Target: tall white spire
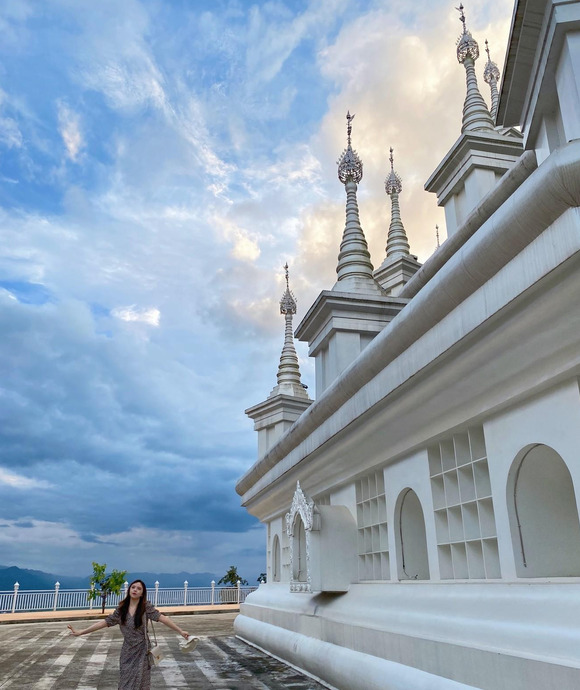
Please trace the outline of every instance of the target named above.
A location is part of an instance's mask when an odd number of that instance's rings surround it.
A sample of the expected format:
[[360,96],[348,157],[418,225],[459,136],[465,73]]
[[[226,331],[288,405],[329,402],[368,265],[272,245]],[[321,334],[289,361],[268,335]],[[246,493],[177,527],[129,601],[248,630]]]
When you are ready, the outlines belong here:
[[406,255],[410,254],[410,247],[401,218],[399,202],[399,195],[402,190],[402,181],[400,177],[394,170],[393,148],[391,146],[389,159],[391,168],[390,172],[385,181],[385,190],[391,201],[391,220],[387,238],[386,253],[387,257],[404,254]]
[[289,274],[288,263],[284,265],[286,285],[286,289],[280,302],[280,313],[285,316],[285,336],[277,374],[277,384],[271,392],[269,398],[281,393],[305,398],[309,398],[301,381],[298,359],[294,344],[292,321],[296,311],[296,299],[289,287]]
[[496,63],[491,60],[488,42],[486,38],[485,43],[488,59],[484,71],[484,81],[490,86],[491,94],[491,116],[495,124],[499,102],[499,96],[497,84],[500,78],[500,72]]
[[391,146],[389,159],[390,163],[390,171],[385,180],[385,190],[391,201],[391,217],[386,246],[386,255],[382,263],[374,273],[375,280],[389,296],[397,296],[401,291],[403,287],[420,267],[416,257],[410,254],[410,246],[401,217],[399,202],[399,195],[402,190],[402,180],[394,169],[393,149]]
[[346,207],[346,221],[339,253],[337,269],[338,279],[333,289],[346,292],[382,294],[381,290],[372,277],[373,268],[367,243],[360,222],[357,198],[357,185],[363,177],[363,163],[351,144],[352,122],[355,116],[348,112],[346,117],[347,121],[347,147],[343,152],[337,162],[339,179],[345,186],[347,196]]
[[463,110],[462,133],[466,131],[478,131],[493,130],[494,123],[487,106],[478,88],[475,70],[475,61],[479,56],[479,46],[466,27],[466,22],[463,4],[456,8],[460,13],[460,20],[463,26],[463,31],[457,42],[457,58],[460,64],[464,65],[466,72],[466,78],[467,92]]

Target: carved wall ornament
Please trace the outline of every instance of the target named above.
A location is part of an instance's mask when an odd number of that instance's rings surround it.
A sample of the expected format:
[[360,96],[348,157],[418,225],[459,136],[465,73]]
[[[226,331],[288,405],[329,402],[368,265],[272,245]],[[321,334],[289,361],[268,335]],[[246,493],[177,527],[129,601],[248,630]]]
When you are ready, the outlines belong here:
[[[311,570],[310,566],[311,536],[312,529],[316,529],[315,505],[313,501],[306,496],[302,490],[298,481],[289,512],[285,516],[287,534],[289,538],[290,548],[290,592],[311,592]],[[296,570],[295,566],[297,559],[305,558],[306,566],[306,579],[295,579]],[[304,526],[305,542],[302,546],[305,550],[305,554],[300,554],[300,532],[295,529],[298,522],[299,518]]]

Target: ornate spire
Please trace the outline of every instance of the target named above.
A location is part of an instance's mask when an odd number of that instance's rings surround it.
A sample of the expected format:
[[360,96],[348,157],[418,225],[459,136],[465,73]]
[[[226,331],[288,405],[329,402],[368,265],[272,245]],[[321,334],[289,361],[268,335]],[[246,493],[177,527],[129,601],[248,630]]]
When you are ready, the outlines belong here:
[[488,59],[484,71],[484,81],[490,86],[491,94],[491,117],[495,123],[499,102],[499,95],[497,85],[500,78],[500,72],[496,63],[491,60],[488,42],[486,38],[485,43]]
[[280,359],[277,376],[277,384],[271,392],[269,397],[282,393],[307,398],[306,388],[302,385],[297,355],[294,344],[292,322],[293,317],[296,313],[296,299],[289,287],[289,276],[288,263],[284,265],[286,285],[286,289],[280,301],[280,313],[285,316],[285,337]]
[[464,65],[466,73],[467,92],[463,110],[462,132],[471,131],[492,130],[494,125],[491,115],[485,102],[479,91],[475,71],[475,61],[479,56],[479,46],[466,27],[466,22],[463,4],[456,8],[460,13],[460,20],[463,26],[463,30],[457,42],[457,58],[460,64]]
[[356,151],[352,149],[351,143],[352,123],[355,115],[351,116],[349,110],[346,117],[347,121],[347,147],[342,153],[338,161],[338,176],[340,181],[344,184],[351,180],[358,184],[361,180],[363,176],[363,164]]
[[338,279],[333,289],[350,292],[382,294],[382,291],[372,276],[373,267],[371,262],[367,243],[360,223],[357,199],[357,184],[361,181],[363,174],[363,163],[351,144],[352,122],[355,116],[348,112],[346,117],[347,121],[347,146],[337,162],[339,180],[344,184],[347,195],[346,210],[346,221],[339,253],[337,269]]
[[400,177],[394,170],[393,148],[391,146],[389,159],[391,168],[390,172],[385,181],[385,190],[387,194],[391,199],[391,219],[386,248],[386,254],[388,258],[393,255],[406,254],[410,254],[410,247],[401,218],[399,203],[399,195],[402,190],[402,182]]

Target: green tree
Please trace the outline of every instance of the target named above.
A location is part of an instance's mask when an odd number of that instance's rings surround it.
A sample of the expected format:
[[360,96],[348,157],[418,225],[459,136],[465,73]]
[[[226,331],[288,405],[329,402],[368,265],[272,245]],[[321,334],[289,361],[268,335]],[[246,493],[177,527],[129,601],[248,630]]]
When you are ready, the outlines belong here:
[[248,585],[248,582],[239,575],[237,571],[237,567],[232,565],[228,570],[225,576],[224,576],[218,581],[218,585],[223,584],[227,586],[237,586],[238,581],[240,581],[242,585]]
[[90,588],[88,594],[89,600],[95,600],[100,598],[102,603],[102,613],[104,613],[107,599],[110,594],[120,594],[122,588],[128,571],[113,570],[108,575],[106,572],[106,564],[99,564],[96,562],[92,562],[93,569],[93,573],[90,579]]
[[266,573],[262,573],[258,576],[257,580],[260,584],[263,580],[263,582],[267,582],[267,575]]

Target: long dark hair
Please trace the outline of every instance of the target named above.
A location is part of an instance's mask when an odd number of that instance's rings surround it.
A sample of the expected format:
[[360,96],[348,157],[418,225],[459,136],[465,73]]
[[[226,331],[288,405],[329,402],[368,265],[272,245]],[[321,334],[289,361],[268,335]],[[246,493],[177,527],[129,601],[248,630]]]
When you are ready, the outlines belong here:
[[143,592],[140,598],[134,617],[134,624],[136,628],[141,627],[143,616],[145,615],[147,599],[147,589],[145,584],[142,580],[138,579],[130,583],[127,592],[127,596],[119,603],[119,610],[121,618],[121,623],[125,624],[129,609],[130,601],[131,601],[130,592],[131,586],[136,583],[140,583],[143,588]]

